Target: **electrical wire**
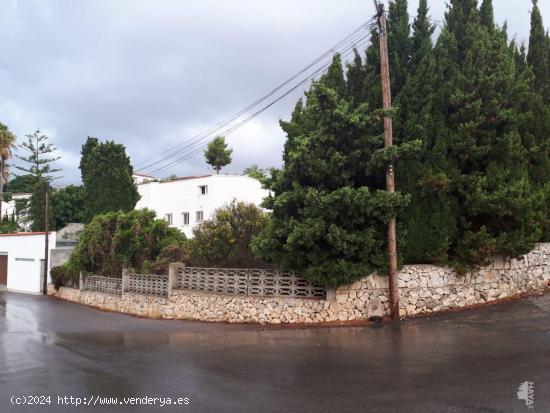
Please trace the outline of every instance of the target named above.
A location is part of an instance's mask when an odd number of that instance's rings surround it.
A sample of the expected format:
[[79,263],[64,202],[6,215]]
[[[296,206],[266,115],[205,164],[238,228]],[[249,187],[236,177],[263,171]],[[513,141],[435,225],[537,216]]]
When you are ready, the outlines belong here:
[[[218,123],[206,130],[182,142],[175,147],[164,151],[155,157],[149,159],[138,163],[136,165],[143,165],[138,169],[145,170],[171,159],[181,154],[181,150],[186,150],[191,146],[212,135],[216,132],[226,127],[266,100],[280,91],[287,85],[334,53],[342,53],[341,49],[348,50],[351,44],[352,47],[365,38],[364,34],[364,30],[371,30],[374,24],[372,19],[363,24],[346,36],[330,49],[321,55],[312,62],[268,93],[255,101],[227,119]],[[275,103],[271,103],[268,107],[272,106]],[[299,83],[297,87],[303,83]]]
[[[265,111],[304,84],[313,79],[321,72],[328,68],[332,62],[328,62],[318,68],[312,73],[278,97],[236,124],[229,127],[220,134],[223,136],[227,136],[247,123]],[[178,154],[181,156],[167,164],[166,164],[155,169],[150,172],[152,174],[160,172],[188,159],[200,152],[206,147],[207,143],[200,142],[204,139],[200,139],[186,147],[185,150]],[[370,34],[367,34],[358,40],[356,44],[350,46],[340,54],[344,58],[355,52],[356,49],[365,45],[370,41]]]

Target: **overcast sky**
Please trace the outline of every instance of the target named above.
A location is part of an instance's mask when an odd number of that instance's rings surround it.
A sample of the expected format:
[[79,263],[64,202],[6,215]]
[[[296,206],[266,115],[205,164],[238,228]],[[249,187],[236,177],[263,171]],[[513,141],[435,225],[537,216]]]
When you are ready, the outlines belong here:
[[[93,0],[82,1],[60,0],[1,0],[0,8],[0,121],[9,126],[20,141],[39,126],[59,149],[64,178],[59,183],[77,183],[81,180],[78,168],[80,147],[88,135],[124,143],[134,164],[153,157],[238,111],[303,67],[373,15],[372,0],[248,0]],[[227,138],[234,150],[233,164],[224,169],[229,173],[240,173],[245,166],[255,163],[262,167],[280,166],[284,135],[278,125],[279,118],[288,118],[297,98],[304,92],[302,87]],[[520,41],[528,38],[530,1],[493,0],[497,22],[508,21],[510,35],[515,35]],[[158,176],[203,174],[211,171],[200,154],[163,172]],[[430,0],[429,5],[433,19],[443,19],[445,1]],[[540,0],[540,5],[546,27],[550,24],[550,0]],[[418,1],[411,0],[409,12],[414,16]]]

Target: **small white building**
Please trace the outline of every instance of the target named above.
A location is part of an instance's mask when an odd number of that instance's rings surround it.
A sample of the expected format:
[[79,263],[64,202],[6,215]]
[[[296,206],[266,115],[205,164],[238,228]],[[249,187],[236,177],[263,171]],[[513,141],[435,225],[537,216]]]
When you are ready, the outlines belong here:
[[[39,293],[42,291],[44,267],[45,239],[45,232],[21,232],[23,233],[4,234],[0,234],[0,285],[7,286],[8,290],[21,292],[34,293]],[[51,256],[51,250],[56,247],[56,234],[54,231],[49,233],[48,237],[49,241],[49,256]],[[50,281],[50,275],[48,269],[48,281]]]
[[157,216],[166,220],[170,225],[183,231],[188,237],[192,237],[192,231],[199,223],[212,217],[215,210],[228,204],[234,200],[254,204],[258,206],[269,193],[258,180],[244,175],[207,175],[183,177],[163,182],[144,182],[137,186],[141,198],[136,205],[136,209],[147,208],[156,212]]

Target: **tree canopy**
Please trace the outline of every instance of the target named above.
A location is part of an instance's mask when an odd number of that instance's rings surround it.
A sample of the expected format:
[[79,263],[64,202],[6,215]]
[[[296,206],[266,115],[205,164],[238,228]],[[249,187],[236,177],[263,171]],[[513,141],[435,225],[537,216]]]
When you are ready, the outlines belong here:
[[54,175],[62,169],[53,168],[53,163],[61,158],[51,154],[58,150],[53,144],[48,141],[50,138],[38,129],[34,133],[26,135],[26,140],[19,146],[27,155],[16,154],[17,158],[24,162],[22,165],[15,165],[15,168],[34,177],[34,183],[43,180],[50,182],[58,176]]
[[217,136],[208,144],[204,154],[207,163],[213,167],[218,175],[221,168],[231,163],[232,160],[231,155],[233,151],[232,149],[228,147],[223,136]]
[[[350,282],[375,270],[386,272],[385,224],[390,214],[398,214],[398,253],[405,262],[425,262],[448,263],[463,271],[481,265],[495,255],[518,256],[529,251],[537,241],[550,239],[550,155],[548,90],[542,87],[549,73],[546,69],[549,43],[535,0],[529,51],[508,40],[505,26],[499,27],[494,21],[492,0],[484,0],[479,7],[477,0],[450,0],[442,30],[434,45],[431,38],[434,28],[428,18],[427,1],[421,0],[411,30],[408,24],[407,0],[390,1],[388,38],[392,86],[395,148],[382,150],[378,38],[376,32],[363,58],[358,52],[344,70],[338,55],[322,78],[313,84],[296,106],[289,121],[280,122],[287,136],[283,157],[284,166],[269,180],[273,196],[266,201],[266,207],[273,210],[273,220],[253,245],[258,255],[283,267],[297,271],[313,281],[329,285]],[[385,167],[390,160],[396,161],[397,194],[384,192]]]
[[90,222],[95,215],[101,214],[112,211],[129,211],[133,209],[139,199],[139,194],[132,178],[133,170],[129,158],[126,154],[124,145],[118,144],[113,141],[100,142],[97,138],[89,137],[82,147],[80,166],[84,192],[84,222]]

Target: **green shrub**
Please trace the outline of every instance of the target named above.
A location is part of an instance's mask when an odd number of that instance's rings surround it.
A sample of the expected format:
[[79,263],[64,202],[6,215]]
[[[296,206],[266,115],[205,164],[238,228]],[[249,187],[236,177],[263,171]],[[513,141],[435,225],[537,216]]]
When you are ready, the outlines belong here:
[[50,271],[51,278],[55,288],[57,291],[62,286],[72,286],[76,283],[79,278],[80,271],[75,266],[73,261],[70,260],[65,263],[59,266],[52,267]]
[[90,223],[86,225],[80,237],[79,242],[70,259],[71,265],[86,272],[111,276],[121,276],[122,268],[134,268],[139,270],[147,262],[155,262],[165,247],[170,246],[184,247],[186,240],[185,235],[177,229],[169,227],[165,220],[157,219],[153,211],[143,209],[143,210],[111,212],[95,216]]
[[55,266],[50,269],[50,273],[52,281],[52,282],[56,290],[60,290],[59,289],[63,284],[63,283],[65,276],[65,268],[62,266]]
[[190,254],[189,261],[191,265],[202,266],[231,267],[243,267],[266,266],[255,257],[250,246],[252,239],[264,229],[269,221],[269,215],[253,204],[234,201],[226,207],[216,210],[212,219],[202,222],[194,231],[194,237],[189,244]]
[[146,274],[168,274],[169,263],[181,262],[185,263],[189,262],[189,252],[188,248],[176,244],[172,244],[164,247],[155,261],[144,261],[141,267],[141,271]]

